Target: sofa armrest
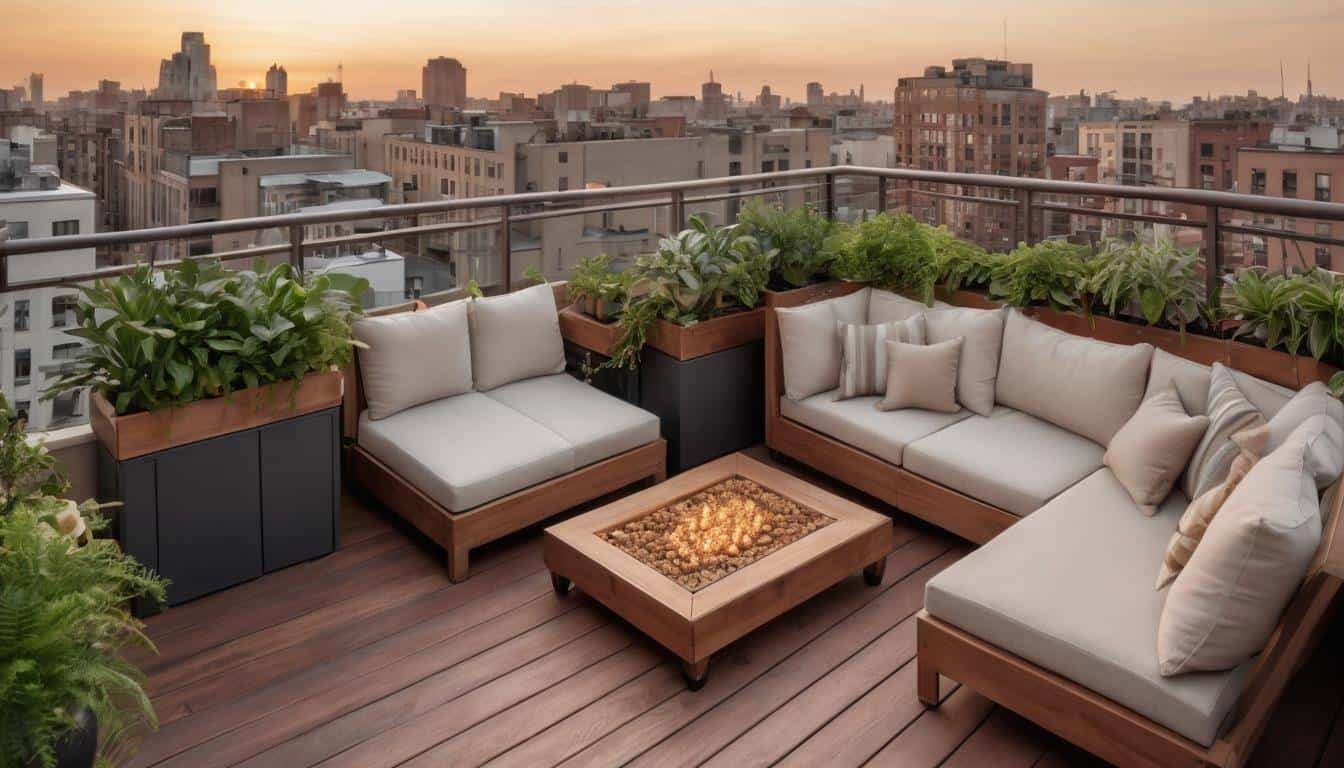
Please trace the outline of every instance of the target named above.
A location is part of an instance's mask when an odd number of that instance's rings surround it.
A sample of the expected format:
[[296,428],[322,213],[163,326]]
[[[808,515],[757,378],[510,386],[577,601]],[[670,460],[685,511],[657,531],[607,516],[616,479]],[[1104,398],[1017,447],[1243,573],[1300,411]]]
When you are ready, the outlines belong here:
[[1319,570],[1336,579],[1344,581],[1344,478],[1334,484],[1327,492],[1326,499],[1329,505],[1323,504],[1323,509],[1329,510],[1322,533],[1322,543],[1318,558]]

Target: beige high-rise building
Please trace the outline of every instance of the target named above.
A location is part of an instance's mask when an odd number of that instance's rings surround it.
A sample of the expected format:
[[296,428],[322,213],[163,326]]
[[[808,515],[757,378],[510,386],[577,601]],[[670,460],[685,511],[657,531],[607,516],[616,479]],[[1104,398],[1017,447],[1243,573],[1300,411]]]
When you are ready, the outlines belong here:
[[[900,78],[895,93],[895,138],[898,165],[928,170],[1034,177],[1044,177],[1046,153],[1045,126],[1046,92],[1033,88],[1032,65],[980,58],[954,59],[952,67],[928,66],[922,76]],[[910,200],[915,215],[930,224],[946,224],[960,236],[995,250],[1011,249],[1017,241],[1012,207],[913,196]],[[979,190],[982,195],[994,194],[989,190]]]
[[822,83],[813,81],[806,84],[806,93],[807,105],[811,107],[823,106],[825,99]]
[[431,107],[450,107],[460,109],[466,106],[466,70],[456,58],[438,57],[427,61],[426,65],[422,68],[422,98],[425,105]]
[[633,80],[612,85],[611,92],[629,94],[630,100],[630,108],[636,116],[647,116],[651,101],[651,83]]
[[343,90],[343,85],[339,82],[326,82],[318,84],[315,93],[316,117],[318,121],[340,119],[344,111],[346,100],[346,95]]
[[709,81],[701,85],[702,117],[708,121],[718,121],[726,119],[727,113],[727,105],[723,96],[722,84],[715,81],[711,70]]
[[269,98],[283,98],[287,96],[287,73],[284,67],[278,65],[273,63],[266,73],[265,83]]
[[[1102,183],[1136,186],[1187,187],[1196,186],[1191,174],[1191,125],[1188,121],[1167,120],[1080,122],[1077,134],[1080,152],[1098,159],[1098,180]],[[1146,222],[1111,220],[1102,223],[1103,234],[1132,233],[1149,242],[1161,241],[1194,244],[1199,242],[1199,234],[1196,230]],[[1144,213],[1177,217],[1194,213],[1202,216],[1202,211],[1188,211],[1177,205],[1160,201],[1112,200],[1106,202],[1107,209],[1127,213]]]
[[32,106],[35,111],[40,113],[44,111],[44,77],[42,73],[32,73],[29,77],[29,98]]

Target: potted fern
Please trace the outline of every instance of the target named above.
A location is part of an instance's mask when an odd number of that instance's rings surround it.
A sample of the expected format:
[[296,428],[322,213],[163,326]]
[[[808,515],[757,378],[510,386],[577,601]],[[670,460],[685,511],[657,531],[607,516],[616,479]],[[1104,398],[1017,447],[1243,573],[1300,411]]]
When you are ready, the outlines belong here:
[[119,548],[114,541],[98,536],[106,524],[95,502],[79,504],[59,498],[69,486],[45,449],[27,440],[20,422],[0,396],[0,576],[0,750],[8,765],[82,768],[93,765],[96,757],[115,765],[129,754],[128,734],[155,723],[154,711],[143,689],[141,674],[122,654],[130,646],[153,647],[125,606],[134,599],[163,600],[165,584]]
[[938,266],[933,246],[926,228],[909,215],[884,213],[839,232],[833,245],[836,255],[831,272],[840,279],[906,294],[931,305],[938,276]]
[[129,552],[172,580],[168,602],[176,603],[330,551],[335,547],[335,507],[339,499],[337,457],[342,379],[338,368],[351,360],[351,323],[359,316],[365,280],[326,273],[301,282],[285,266],[230,272],[216,262],[189,261],[170,271],[154,272],[148,267],[82,288],[77,328],[67,332],[88,343],[81,354],[43,396],[49,397],[78,388],[91,388],[90,422],[100,444],[100,497],[128,502],[118,517],[117,535]]

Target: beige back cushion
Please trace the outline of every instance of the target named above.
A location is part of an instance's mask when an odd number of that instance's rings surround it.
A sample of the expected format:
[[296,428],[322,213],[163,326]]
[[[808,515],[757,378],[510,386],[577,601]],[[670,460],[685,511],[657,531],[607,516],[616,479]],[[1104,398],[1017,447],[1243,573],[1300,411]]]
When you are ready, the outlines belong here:
[[937,300],[932,307],[922,302],[905,297],[893,292],[879,289],[872,289],[868,302],[867,324],[878,324],[905,320],[912,316],[937,308],[949,308],[950,305]]
[[994,409],[996,382],[999,370],[1006,312],[1001,309],[982,309],[957,308],[930,311],[924,314],[926,342],[930,344],[940,343],[959,338],[964,338],[958,369],[956,399],[962,406],[979,415],[988,417]]
[[[1254,464],[1217,513],[1191,557],[1171,585],[1159,622],[1157,646],[1160,673],[1167,676],[1196,671],[1216,671],[1234,668],[1262,650],[1288,602],[1300,586],[1320,543],[1322,527],[1316,484],[1312,476],[1316,469],[1329,469],[1336,477],[1344,466],[1340,452],[1322,450],[1321,443],[1344,445],[1344,428],[1327,417],[1316,415],[1304,423],[1276,450]],[[1327,468],[1311,466],[1328,454],[1333,465]]]
[[1007,316],[996,393],[997,401],[1065,428],[1105,446],[1137,410],[1145,393],[1153,348],[1150,344],[1120,345],[1088,339],[1063,332],[1031,319],[1017,311],[1011,311]]
[[1174,384],[1187,413],[1191,415],[1208,414],[1208,395],[1212,368],[1170,353],[1160,348],[1155,348],[1151,363],[1151,370],[1145,395],[1145,400],[1164,388],[1169,383]]
[[471,304],[471,347],[472,369],[477,390],[486,391],[518,380],[564,372],[565,358],[553,288],[545,283],[507,294],[474,300]]
[[361,319],[353,325],[354,337],[369,347],[357,351],[361,379],[370,419],[378,420],[417,405],[470,391],[473,383],[471,350],[468,327],[468,301],[461,300],[430,309]]
[[836,323],[863,323],[867,314],[869,289],[865,287],[853,294],[791,308],[775,309],[778,325],[786,396],[791,400],[800,401],[814,394],[835,389],[839,380],[842,357],[841,340],[836,331]]

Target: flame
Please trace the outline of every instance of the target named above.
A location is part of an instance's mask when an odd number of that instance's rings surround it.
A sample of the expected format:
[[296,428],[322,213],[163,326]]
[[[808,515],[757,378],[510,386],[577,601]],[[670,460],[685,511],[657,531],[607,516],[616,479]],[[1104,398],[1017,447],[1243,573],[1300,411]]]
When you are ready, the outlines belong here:
[[713,505],[703,502],[698,510],[692,508],[682,513],[674,529],[666,536],[683,568],[694,570],[700,567],[701,563],[722,556],[736,557],[757,544],[768,544],[773,530],[774,514],[769,509],[758,505],[754,500],[737,496],[728,496]]

